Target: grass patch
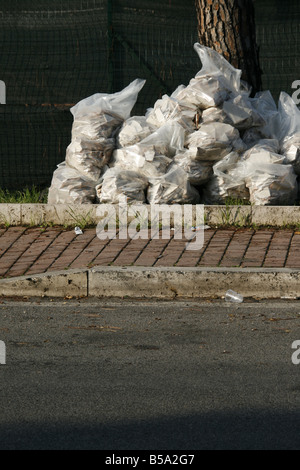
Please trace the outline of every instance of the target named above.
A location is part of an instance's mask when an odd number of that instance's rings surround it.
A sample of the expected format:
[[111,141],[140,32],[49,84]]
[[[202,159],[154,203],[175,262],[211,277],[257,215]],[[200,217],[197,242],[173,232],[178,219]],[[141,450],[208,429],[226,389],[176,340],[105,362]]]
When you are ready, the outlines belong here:
[[0,188],[0,203],[13,204],[36,204],[38,203],[43,204],[47,203],[48,191],[44,189],[44,190],[39,189],[33,185],[31,188],[26,188],[22,190],[16,190],[12,191],[5,189]]

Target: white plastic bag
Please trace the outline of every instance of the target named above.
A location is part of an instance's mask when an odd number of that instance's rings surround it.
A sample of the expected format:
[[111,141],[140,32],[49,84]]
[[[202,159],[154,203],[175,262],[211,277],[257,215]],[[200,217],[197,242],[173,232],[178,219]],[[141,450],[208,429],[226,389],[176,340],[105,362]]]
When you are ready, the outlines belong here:
[[72,131],[75,138],[81,135],[86,136],[91,139],[96,139],[102,137],[111,137],[113,131],[125,120],[129,118],[133,107],[135,104],[139,93],[146,81],[141,79],[136,79],[121,91],[113,94],[108,94],[98,93],[84,99],[78,103],[70,110],[74,117],[73,129]]
[[154,127],[148,123],[145,116],[134,116],[127,119],[123,124],[118,133],[116,140],[118,148],[128,147],[137,143],[141,141],[155,131]]
[[165,125],[161,127],[137,144],[126,148],[127,152],[136,155],[142,156],[148,161],[152,161],[155,156],[164,155],[172,158],[177,152],[183,150],[185,139],[185,132],[183,128],[179,123],[171,121],[166,123]]
[[223,85],[218,76],[196,76],[196,78],[191,79],[187,87],[183,89],[177,94],[177,98],[180,102],[185,104],[187,106],[192,106],[203,110],[211,107],[215,107],[221,105],[229,96],[228,91]]
[[208,183],[203,189],[203,196],[206,204],[224,204],[228,198],[238,200],[248,201],[250,197],[249,192],[245,183],[245,167],[240,155],[236,152],[232,152],[214,165],[213,168],[214,175]]
[[209,161],[199,161],[195,160],[193,152],[187,150],[187,151],[179,153],[174,157],[174,163],[179,166],[187,173],[189,182],[195,186],[199,186],[207,183],[212,176],[213,172],[212,166],[213,162]]
[[145,191],[148,185],[148,180],[139,173],[115,167],[107,170],[104,175],[102,183],[96,186],[97,196],[101,204],[102,203],[108,203],[115,204],[119,203],[120,196],[125,196],[128,203],[142,203],[146,202]]
[[249,189],[250,193],[250,202],[255,205],[293,205],[296,199],[298,190],[297,183],[297,178],[292,166],[291,165],[273,164],[259,164],[248,161],[246,164],[246,185]]
[[68,147],[66,153],[66,163],[71,167],[79,171],[83,175],[95,182],[97,182],[101,174],[101,170],[109,161],[115,147],[115,143],[114,139],[105,138],[101,138],[97,140],[90,140],[79,138],[74,138]]
[[147,199],[150,204],[196,204],[200,203],[200,196],[198,191],[190,184],[187,173],[183,169],[176,165],[172,165],[169,171],[164,175],[158,178],[151,179],[150,182],[147,193]]
[[197,160],[208,160],[217,161],[222,159],[226,155],[233,151],[243,152],[245,149],[245,145],[241,139],[238,130],[227,124],[217,122],[215,123],[202,124],[198,130],[188,136],[186,143],[189,149],[196,147],[198,149],[197,154]]
[[198,55],[202,64],[202,68],[201,69],[196,76],[196,78],[206,76],[210,76],[217,77],[221,81],[224,90],[228,90],[234,93],[240,94],[243,90],[244,87],[241,86],[241,79],[242,71],[233,67],[224,57],[214,50],[205,46],[195,43],[194,48]]
[[76,170],[68,167],[65,162],[59,164],[53,174],[52,180],[48,195],[48,204],[91,204],[95,202],[96,196],[95,184],[90,179],[83,176]]
[[193,122],[198,109],[192,103],[188,103],[179,100],[184,87],[182,86],[177,88],[171,96],[165,95],[154,104],[154,107],[149,109],[146,114],[147,121],[151,126],[160,127],[171,121],[178,122],[186,131],[191,132],[195,126]]
[[281,149],[281,153],[285,156],[287,162],[293,166],[295,172],[299,177],[300,175],[300,132],[296,132],[296,133],[290,136],[285,137],[282,141]]
[[168,167],[172,161],[172,159],[163,155],[154,156],[153,160],[147,161],[144,156],[136,154],[130,152],[125,148],[121,149],[115,150],[109,164],[110,167],[115,167],[122,168],[125,170],[129,170],[134,171],[149,179],[161,176],[166,173]]
[[281,92],[278,105],[279,117],[277,121],[277,126],[274,131],[277,133],[279,141],[283,142],[284,139],[293,135],[300,132],[300,111],[293,99],[286,92]]

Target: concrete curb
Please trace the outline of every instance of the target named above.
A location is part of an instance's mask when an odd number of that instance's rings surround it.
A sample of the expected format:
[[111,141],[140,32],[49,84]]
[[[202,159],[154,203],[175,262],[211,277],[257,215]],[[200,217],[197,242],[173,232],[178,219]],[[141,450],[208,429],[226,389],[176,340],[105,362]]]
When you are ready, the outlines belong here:
[[39,275],[0,280],[0,295],[5,296],[24,297],[22,296],[62,298],[66,297],[121,298],[135,298],[168,300],[177,299],[189,299],[222,298],[228,289],[232,289],[242,294],[245,298],[266,299],[279,299],[286,298],[295,299],[300,297],[300,271],[289,269],[221,268],[154,268],[132,267],[96,267],[98,268],[54,272]]
[[[64,226],[87,225],[97,225],[99,218],[97,214],[98,205],[94,204],[78,205],[72,205],[24,204],[0,204],[0,224],[4,224],[14,226],[39,226],[44,224],[48,224]],[[229,225],[244,226],[255,225],[259,226],[266,225],[275,226],[300,225],[300,206],[204,206],[205,219],[205,223],[213,225]],[[150,205],[146,205],[149,213],[150,213]]]

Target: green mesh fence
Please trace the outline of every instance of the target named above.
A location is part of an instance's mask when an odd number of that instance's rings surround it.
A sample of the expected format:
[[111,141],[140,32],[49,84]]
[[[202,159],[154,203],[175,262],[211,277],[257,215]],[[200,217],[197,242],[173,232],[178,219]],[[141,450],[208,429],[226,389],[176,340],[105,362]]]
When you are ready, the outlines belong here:
[[[44,187],[50,185],[53,172],[57,164],[65,159],[65,151],[71,139],[72,116],[69,108],[82,99],[95,93],[119,91],[136,78],[145,78],[147,82],[140,94],[132,114],[144,114],[163,93],[171,93],[180,84],[186,84],[202,66],[192,46],[197,40],[197,25],[194,1],[178,0],[126,0],[4,0],[0,0],[0,79],[6,83],[6,104],[0,105],[0,188],[16,189],[34,185]],[[264,86],[276,95],[281,89],[290,93],[293,80],[300,79],[298,51],[299,37],[299,2],[292,0],[283,3],[276,0],[256,0],[257,18],[257,34],[260,47]]]

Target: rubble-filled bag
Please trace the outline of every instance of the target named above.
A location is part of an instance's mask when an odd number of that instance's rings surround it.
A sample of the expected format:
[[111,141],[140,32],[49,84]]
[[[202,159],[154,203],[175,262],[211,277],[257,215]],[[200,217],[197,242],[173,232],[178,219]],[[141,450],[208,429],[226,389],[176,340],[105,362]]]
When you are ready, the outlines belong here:
[[254,164],[260,165],[261,164],[283,164],[287,163],[285,158],[283,155],[272,152],[263,149],[259,149],[256,151],[254,150],[253,152],[248,154],[246,158],[245,154],[243,155],[243,159],[250,163],[250,162]]
[[295,172],[299,177],[300,175],[300,132],[296,132],[295,134],[285,137],[282,141],[281,148],[281,152],[285,157],[287,162],[293,166]]
[[183,101],[180,101],[180,90],[186,87],[182,86],[177,88],[171,96],[165,95],[155,103],[153,108],[148,109],[146,115],[147,122],[151,125],[156,127],[160,127],[170,121],[178,122],[187,132],[191,132],[194,128],[194,120],[197,113],[197,107],[191,103],[187,103]]
[[278,140],[276,139],[259,139],[256,143],[246,150],[247,151],[243,154],[243,158],[246,159],[253,153],[257,153],[259,151],[263,151],[261,150],[268,151],[274,153],[279,154],[280,150],[280,145]]
[[173,165],[166,174],[158,178],[150,179],[147,194],[147,199],[150,204],[196,204],[200,203],[200,196],[198,191],[191,185],[187,174],[183,169],[176,165]]
[[251,148],[253,146],[261,140],[266,138],[266,136],[262,129],[257,127],[252,127],[250,128],[245,130],[243,133],[242,139],[244,143],[247,148]]
[[76,170],[70,167],[64,162],[59,164],[53,174],[52,180],[48,195],[48,204],[90,204],[95,202],[96,196],[95,184],[90,179],[83,176]]
[[209,161],[198,161],[194,159],[194,154],[188,150],[187,151],[179,153],[174,157],[174,164],[179,166],[187,173],[189,182],[195,186],[199,186],[207,183],[212,176],[213,172],[212,166],[213,162]]
[[241,83],[241,77],[242,71],[233,67],[227,60],[216,51],[208,47],[195,43],[194,48],[199,57],[202,64],[202,68],[197,74],[195,78],[207,76],[212,76],[217,77],[222,83],[224,90],[228,90],[234,93],[240,94],[244,89]]
[[123,121],[129,118],[133,107],[135,104],[139,93],[146,81],[141,79],[136,79],[121,91],[113,94],[98,93],[84,99],[78,103],[70,110],[74,117],[72,132],[72,137],[84,136],[90,139],[97,139],[103,137],[111,137],[113,132],[121,125]]
[[172,161],[172,159],[163,155],[154,156],[153,160],[147,161],[144,156],[132,153],[125,148],[115,150],[109,164],[110,167],[115,167],[122,168],[125,170],[129,170],[134,171],[149,179],[152,178],[161,176],[166,173],[168,167]]
[[115,140],[111,138],[102,138],[95,140],[89,140],[78,137],[73,139],[69,146],[67,147],[66,156],[66,163],[71,167],[79,171],[80,173],[93,181],[97,182],[101,174],[101,170],[109,161],[115,146]]
[[250,98],[244,95],[238,95],[231,98],[223,103],[223,110],[232,125],[239,130],[244,130],[248,129],[252,127],[261,127],[264,125],[264,121],[262,117],[256,110],[252,105],[252,102]]
[[277,139],[261,139],[253,146],[244,153],[242,155],[242,159],[253,163],[262,164],[284,164],[288,162],[285,156],[279,153],[280,149],[279,143]]
[[300,132],[300,111],[296,104],[290,95],[285,92],[281,92],[279,98],[278,106],[279,116],[277,122],[276,120],[277,127],[275,126],[274,132],[281,143],[282,141],[288,137]]
[[252,106],[261,118],[264,124],[260,125],[261,138],[278,138],[277,132],[276,130],[279,113],[277,106],[271,93],[268,89],[267,91],[257,92],[254,97],[249,99],[252,105]]
[[186,144],[189,149],[197,147],[197,160],[208,160],[217,161],[222,159],[226,155],[233,151],[241,152],[245,151],[245,145],[240,137],[239,131],[232,126],[227,124],[217,122],[215,123],[202,124],[199,129],[188,136],[186,140]]
[[121,168],[113,167],[115,168],[109,168],[105,173],[101,184],[96,186],[97,196],[101,204],[102,203],[108,203],[115,204],[119,203],[120,196],[125,196],[128,203],[142,203],[146,202],[145,191],[148,185],[148,180],[139,173],[133,171],[125,170]]
[[117,147],[120,148],[127,147],[135,144],[141,141],[155,131],[154,126],[149,124],[145,116],[134,116],[127,119],[122,125],[120,129],[116,138]]
[[229,96],[229,90],[226,89],[218,76],[200,76],[190,80],[188,86],[183,89],[178,93],[177,98],[180,102],[185,104],[187,106],[193,106],[200,109],[200,110],[204,110],[211,107],[215,107],[221,105]]
[[183,150],[185,141],[185,132],[182,126],[178,122],[168,122],[137,144],[126,148],[127,152],[136,155],[142,156],[148,161],[152,161],[155,156],[164,155],[168,157],[172,157],[179,151]]
[[245,183],[245,166],[240,155],[236,152],[231,152],[213,166],[214,175],[208,183],[203,188],[203,194],[204,202],[211,205],[220,204],[224,204],[228,198],[238,200],[249,201],[249,191]]
[[222,106],[218,106],[220,107],[211,107],[206,109],[202,112],[201,119],[201,123],[204,124],[219,122],[232,125],[232,121],[231,120],[224,111]]
[[249,161],[246,164],[246,185],[249,189],[250,193],[250,202],[254,205],[293,205],[296,201],[298,189],[297,184],[297,177],[291,165],[273,164],[254,164]]

